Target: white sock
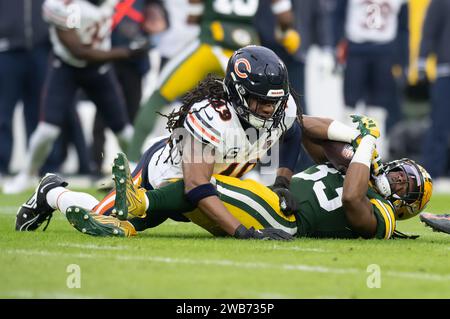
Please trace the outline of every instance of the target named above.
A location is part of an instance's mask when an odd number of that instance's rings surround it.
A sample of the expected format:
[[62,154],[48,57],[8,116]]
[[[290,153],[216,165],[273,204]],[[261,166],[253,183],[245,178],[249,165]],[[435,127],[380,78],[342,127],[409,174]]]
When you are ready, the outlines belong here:
[[74,192],[63,187],[57,187],[48,191],[46,198],[49,205],[54,209],[58,209],[64,214],[69,206],[78,206],[87,209],[92,210],[99,202],[96,198],[89,194],[80,192]]
[[25,172],[29,175],[37,174],[37,172],[44,163],[48,156],[51,151],[52,147],[60,132],[60,128],[54,125],[45,122],[41,122],[36,129],[31,135],[30,140],[29,148],[26,155],[24,172]]

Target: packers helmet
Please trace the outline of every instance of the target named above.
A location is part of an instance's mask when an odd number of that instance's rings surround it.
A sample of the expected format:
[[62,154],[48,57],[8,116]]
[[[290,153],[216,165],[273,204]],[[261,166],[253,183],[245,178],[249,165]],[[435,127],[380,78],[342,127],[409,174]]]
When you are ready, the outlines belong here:
[[[383,166],[383,172],[380,177],[375,180],[375,183],[381,194],[389,200],[394,205],[395,209],[396,220],[403,220],[408,219],[416,215],[422,211],[428,203],[432,194],[432,180],[428,172],[420,165],[410,159],[404,158],[399,160],[395,160],[387,163]],[[404,172],[407,178],[405,182],[407,185],[407,192],[401,195],[392,192],[394,182],[389,177],[389,173],[399,171]]]
[[[229,96],[230,100],[238,115],[241,118],[257,129],[262,128],[276,128],[281,122],[284,116],[286,106],[289,96],[289,81],[287,68],[280,58],[271,50],[261,46],[249,45],[234,52],[228,62],[227,68],[224,80],[224,86]],[[270,118],[266,118],[249,109],[249,97],[260,101],[268,101],[274,105],[274,110]]]

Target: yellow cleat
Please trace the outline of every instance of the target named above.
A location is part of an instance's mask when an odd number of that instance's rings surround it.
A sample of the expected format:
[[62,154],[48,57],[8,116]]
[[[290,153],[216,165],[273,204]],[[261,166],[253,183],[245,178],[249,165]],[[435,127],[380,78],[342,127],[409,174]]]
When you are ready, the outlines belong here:
[[132,179],[128,161],[124,153],[118,153],[114,161],[112,171],[115,184],[116,194],[114,207],[112,211],[112,214],[121,220],[126,220],[135,217],[145,218],[146,214],[147,203],[146,190],[135,185]]

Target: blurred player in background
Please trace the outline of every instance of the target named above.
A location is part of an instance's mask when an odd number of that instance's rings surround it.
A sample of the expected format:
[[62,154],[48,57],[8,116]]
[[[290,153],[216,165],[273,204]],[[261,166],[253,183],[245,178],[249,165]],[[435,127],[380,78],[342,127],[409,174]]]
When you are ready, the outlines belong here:
[[[124,46],[128,47],[137,37],[150,37],[151,43],[154,36],[164,31],[167,27],[168,23],[165,11],[160,0],[122,0],[116,6],[116,11],[113,17],[112,31],[112,47]],[[139,108],[142,96],[142,82],[144,75],[150,70],[150,64],[148,55],[142,55],[129,59],[114,61],[113,66],[124,96],[129,120],[133,122]],[[100,174],[102,169],[105,138],[105,124],[100,112],[97,112],[95,117],[94,124],[92,152],[92,158],[94,165],[94,170]]]
[[449,41],[450,33],[450,0],[433,1],[430,4],[427,11],[423,29],[418,67],[421,80],[425,79],[426,58],[435,53],[437,60],[436,77],[435,81],[431,84],[430,94],[431,98],[431,124],[424,140],[422,157],[425,164],[429,167],[431,176],[435,178],[443,177],[449,173],[445,170],[448,166],[448,150],[449,134],[450,130],[448,122],[450,115],[449,100],[450,102],[450,45]]
[[[201,80],[211,73],[222,77],[228,60],[235,49],[251,44],[259,44],[259,39],[252,22],[253,17],[258,8],[259,0],[252,0],[244,2],[232,0],[228,1],[216,0],[208,1],[190,0],[189,15],[189,23],[199,23],[201,29],[199,38],[181,53],[169,61],[161,72],[157,89],[143,106],[139,112],[135,122],[135,133],[131,145],[127,152],[131,162],[135,162],[139,160],[144,141],[153,128],[158,114],[162,107],[179,98],[195,87]],[[272,10],[276,17],[281,30],[280,41],[294,51],[299,44],[299,38],[297,32],[292,29],[293,19],[290,0],[272,0]]]
[[376,119],[379,125],[383,136],[378,145],[382,155],[387,157],[387,146],[386,133],[400,120],[402,116],[397,87],[393,73],[396,62],[395,57],[401,56],[403,65],[408,59],[408,12],[406,0],[337,0],[337,6],[335,12],[335,34],[337,45],[337,59],[340,64],[345,65],[344,74],[344,98],[346,107],[350,109],[348,113],[353,113],[355,108],[359,103],[364,103],[365,111],[358,111]]
[[42,7],[44,17],[50,24],[50,32],[54,55],[51,62],[51,68],[47,75],[46,84],[44,88],[41,121],[31,137],[30,145],[25,160],[25,166],[11,183],[4,186],[4,193],[18,193],[29,187],[31,178],[36,174],[48,155],[51,147],[63,128],[62,121],[73,106],[76,93],[81,88],[94,103],[108,125],[116,135],[121,146],[125,148],[133,133],[133,128],[129,122],[122,93],[117,83],[116,77],[107,62],[123,59],[128,59],[136,55],[144,54],[147,50],[147,43],[143,41],[135,41],[128,47],[111,48],[111,27],[113,10],[117,0],[95,1],[78,0],[69,2],[62,0],[47,0]]

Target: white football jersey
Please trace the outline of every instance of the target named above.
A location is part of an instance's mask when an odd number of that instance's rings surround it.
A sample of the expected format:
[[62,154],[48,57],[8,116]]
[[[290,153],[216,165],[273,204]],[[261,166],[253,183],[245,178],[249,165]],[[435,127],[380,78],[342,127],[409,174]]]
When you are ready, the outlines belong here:
[[43,5],[43,16],[44,20],[50,23],[50,37],[53,47],[54,53],[65,62],[76,67],[85,67],[88,62],[75,58],[67,48],[62,43],[58,37],[56,32],[56,28],[66,30],[74,28],[82,43],[96,49],[106,51],[110,50],[111,46],[111,33],[112,17],[114,13],[114,8],[119,0],[106,0],[99,7],[85,0],[46,0]]
[[[287,105],[283,121],[276,129],[272,129],[270,133],[264,129],[259,137],[253,140],[249,139],[232,105],[221,105],[214,107],[207,101],[200,102],[193,105],[190,112],[185,121],[184,127],[196,140],[214,147],[215,153],[215,162],[213,174],[221,174],[234,177],[240,177],[252,169],[256,164],[279,139],[282,134],[291,127],[296,119],[297,109],[294,99],[290,96]],[[181,163],[181,157],[176,147],[172,149],[172,158],[168,161],[171,149],[168,145],[155,153],[149,163],[148,175],[150,184],[155,188],[163,183],[173,179],[183,178]]]
[[401,7],[405,2],[405,0],[348,0],[346,20],[345,30],[347,39],[353,42],[359,43],[366,42],[371,42],[383,44],[394,40],[396,36],[398,23],[398,15]]

